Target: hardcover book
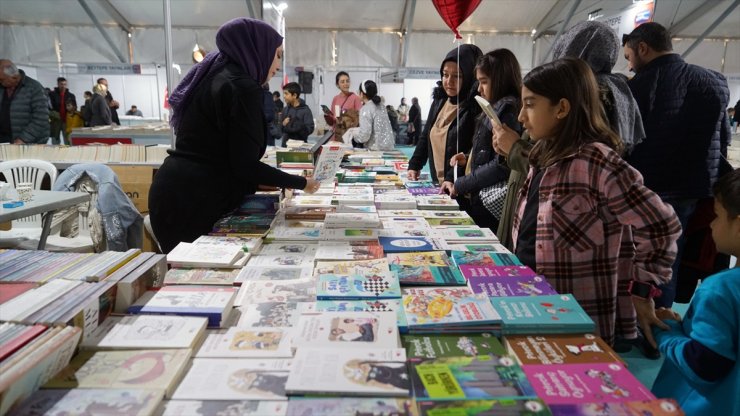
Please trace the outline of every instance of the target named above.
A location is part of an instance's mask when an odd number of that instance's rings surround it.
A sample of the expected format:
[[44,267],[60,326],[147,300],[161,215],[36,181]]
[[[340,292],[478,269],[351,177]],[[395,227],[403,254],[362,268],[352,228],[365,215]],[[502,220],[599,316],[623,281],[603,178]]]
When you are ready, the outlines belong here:
[[491,333],[484,332],[479,334],[464,334],[414,335],[402,335],[402,342],[409,358],[429,358],[452,357],[488,355],[492,355],[501,356],[506,354],[506,350],[498,339]]
[[556,295],[558,294],[547,282],[542,276],[510,276],[504,277],[482,276],[473,276],[468,279],[468,285],[475,294],[483,294],[490,297],[506,297],[529,296]]
[[295,328],[293,342],[294,347],[339,348],[345,349],[364,348],[398,348],[398,330],[395,313],[389,312],[309,312],[301,315]]
[[543,335],[512,336],[506,336],[504,342],[510,354],[518,359],[521,364],[566,364],[623,362],[618,354],[599,337],[592,334],[562,335]]
[[537,365],[524,365],[523,369],[539,397],[547,404],[571,404],[595,402],[603,403],[642,400],[654,400],[655,396],[643,385],[620,363],[589,363],[585,364]]
[[579,333],[592,332],[596,329],[593,320],[586,314],[572,295],[568,294],[556,295],[535,296],[523,297],[506,297],[490,298],[493,306],[500,315],[503,321],[503,334],[541,334],[564,333]]

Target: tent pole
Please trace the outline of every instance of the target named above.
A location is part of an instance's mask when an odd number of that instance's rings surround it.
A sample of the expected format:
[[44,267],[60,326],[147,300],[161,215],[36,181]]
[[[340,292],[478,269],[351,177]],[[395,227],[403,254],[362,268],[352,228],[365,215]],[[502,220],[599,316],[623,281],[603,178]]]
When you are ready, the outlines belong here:
[[103,37],[117,57],[121,63],[126,63],[126,59],[109,35],[105,30],[95,15],[92,11],[87,4],[85,0],[77,0],[86,13]]
[[567,27],[575,12],[582,0],[575,0],[573,4],[566,17],[561,27],[558,31],[548,51],[541,61],[540,64],[547,62],[550,56],[553,51],[555,45]]
[[735,0],[696,40],[689,47],[685,52],[681,54],[681,57],[685,59],[705,38],[709,34],[740,4],[740,0]]
[[[172,58],[172,44],[171,23],[170,0],[163,0],[164,22],[165,50],[166,77],[168,96],[173,93]],[[170,129],[171,143],[171,148],[175,150],[176,144],[175,136],[173,133],[172,129]]]

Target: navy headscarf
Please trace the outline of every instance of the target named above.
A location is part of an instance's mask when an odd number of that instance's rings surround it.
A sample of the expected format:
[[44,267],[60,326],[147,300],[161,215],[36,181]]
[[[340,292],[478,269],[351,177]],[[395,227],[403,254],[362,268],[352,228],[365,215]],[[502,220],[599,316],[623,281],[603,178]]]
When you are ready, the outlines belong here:
[[220,71],[227,63],[232,62],[236,63],[252,78],[260,85],[267,81],[268,73],[274,59],[277,48],[282,45],[283,37],[274,29],[266,23],[260,20],[245,18],[237,18],[227,22],[220,27],[216,35],[216,45],[218,49],[207,54],[205,58],[191,69],[169,97],[169,102],[173,112],[170,123],[177,133],[181,121],[181,117],[191,100],[198,85],[205,79]]

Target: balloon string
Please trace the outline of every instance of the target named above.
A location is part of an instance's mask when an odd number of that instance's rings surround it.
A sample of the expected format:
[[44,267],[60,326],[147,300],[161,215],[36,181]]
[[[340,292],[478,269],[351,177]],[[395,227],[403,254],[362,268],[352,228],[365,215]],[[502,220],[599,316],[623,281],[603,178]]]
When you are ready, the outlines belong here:
[[[462,97],[460,97],[461,89],[462,75],[462,71],[460,63],[460,48],[462,41],[461,39],[456,39],[455,41],[457,44],[457,62],[458,70],[457,74],[458,78],[456,83],[458,90],[457,100],[456,117],[456,151],[455,155],[459,153],[459,139],[460,117],[460,109]],[[455,163],[453,174],[454,182],[456,182],[458,178],[458,167]]]

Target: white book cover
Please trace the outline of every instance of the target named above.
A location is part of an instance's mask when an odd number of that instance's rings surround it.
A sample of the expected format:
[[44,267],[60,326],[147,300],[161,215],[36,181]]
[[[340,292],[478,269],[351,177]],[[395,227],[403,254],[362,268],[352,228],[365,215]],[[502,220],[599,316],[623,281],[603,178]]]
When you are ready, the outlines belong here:
[[259,266],[246,266],[239,271],[239,273],[234,282],[237,285],[242,285],[246,282],[260,280],[285,280],[308,279],[312,278],[313,274],[313,267],[281,267]]
[[271,228],[266,237],[268,240],[281,241],[299,241],[303,242],[308,241],[318,241],[319,239],[323,224],[313,227],[290,228],[279,226]]
[[252,267],[313,267],[314,255],[287,253],[284,254],[261,254],[252,257],[247,264]]
[[369,214],[372,213],[377,214],[377,208],[373,205],[362,206],[358,205],[346,205],[342,204],[337,207],[336,213],[365,213]]
[[245,328],[233,327],[223,330],[211,330],[207,331],[205,339],[195,355],[196,358],[292,358],[291,343],[293,334],[289,328],[279,328],[261,327]]
[[324,260],[368,260],[382,258],[384,257],[383,249],[378,242],[378,240],[362,240],[358,241],[324,241],[320,242],[319,247],[315,255],[315,259],[319,261]]
[[34,392],[29,399],[25,401],[13,410],[10,414],[28,416],[61,415],[105,415],[109,416],[120,415],[150,415],[155,413],[164,394],[164,390],[150,389],[137,389],[121,388],[117,389],[103,388],[75,388],[73,389],[44,389]]
[[296,325],[301,314],[310,311],[313,303],[309,302],[269,302],[265,303],[253,304],[237,308],[241,313],[240,318],[235,327],[244,328],[266,327],[277,328],[289,328]]
[[355,185],[351,186],[336,187],[334,190],[334,195],[348,195],[352,194],[357,195],[372,195],[373,193],[372,189],[365,184],[359,185]]
[[378,213],[381,218],[386,217],[421,217],[421,211],[414,209],[398,209],[400,210],[392,209],[378,209]]
[[417,202],[416,198],[410,195],[406,196],[393,194],[383,194],[375,196],[375,206],[383,210],[413,210],[417,208]]
[[286,392],[293,394],[338,394],[350,396],[408,396],[410,392],[410,379],[407,371],[405,350],[401,348],[377,349],[356,348],[349,350],[341,350],[324,348],[320,349],[301,347],[296,353],[286,385]]
[[257,254],[262,255],[292,254],[296,254],[311,255],[315,254],[317,248],[317,244],[307,243],[272,243],[262,245],[262,246]]
[[512,254],[506,247],[499,243],[449,243],[444,240],[437,240],[442,242],[441,249],[448,251],[457,251],[480,252],[492,252],[505,253]]
[[420,217],[412,218],[414,217],[388,217],[382,219],[383,229],[419,230],[429,229],[430,227],[426,220]]
[[469,214],[464,211],[447,211],[425,210],[420,210],[419,212],[422,217],[427,218],[437,218],[441,219],[456,218],[470,218]]
[[287,200],[286,201],[286,205],[289,206],[318,208],[325,207],[332,207],[332,197],[330,196],[299,195]]
[[208,321],[206,317],[194,317],[159,315],[128,315],[126,316],[110,316],[93,331],[79,346],[83,349],[137,349],[146,348],[150,349],[165,348],[192,348],[204,334]]
[[166,400],[161,403],[159,410],[156,414],[160,416],[205,416],[228,415],[251,416],[284,416],[287,414],[288,404],[284,401],[235,400]]
[[368,206],[374,204],[374,196],[371,192],[367,194],[357,194],[337,195],[333,196],[333,201],[338,205],[364,205]]
[[234,306],[242,306],[259,303],[274,302],[308,302],[315,301],[316,297],[316,281],[312,278],[308,279],[273,281],[251,281],[247,282],[241,286],[237,295]]
[[345,275],[352,274],[357,274],[366,276],[370,276],[375,274],[386,273],[390,270],[389,264],[385,258],[378,258],[380,259],[364,260],[342,261],[317,261],[314,271],[314,275],[327,274]]
[[261,238],[230,236],[219,236],[203,235],[194,240],[192,244],[200,246],[205,246],[212,245],[216,246],[233,247],[239,248],[247,252],[253,252],[260,248],[262,242]]
[[319,182],[324,183],[333,183],[345,152],[352,149],[339,143],[332,143],[323,145],[322,146],[322,150],[314,170],[313,178]]
[[379,217],[376,213],[331,213],[326,215],[324,225],[324,229],[351,228],[380,228],[381,224]]
[[372,229],[346,228],[331,229],[325,228],[321,230],[320,236],[320,240],[329,241],[345,241],[362,240],[377,239],[378,235],[378,230]]
[[398,331],[395,312],[347,312],[311,312],[302,314],[295,328],[293,343],[294,347],[339,348],[345,349],[364,348],[398,348]]
[[245,254],[241,248],[230,245],[193,244],[193,243],[180,242],[171,252],[167,254],[167,262],[170,264],[176,264],[181,267],[183,266],[200,267],[230,267],[241,257]]
[[415,229],[413,230],[397,228],[390,229],[382,229],[378,231],[378,237],[391,237],[395,238],[408,237],[429,237],[432,233],[432,228],[420,229]]
[[465,226],[467,227],[444,228],[435,228],[432,232],[432,237],[439,238],[446,240],[448,242],[459,241],[463,242],[488,241],[496,242],[499,240],[494,233],[488,228],[482,228],[475,226]]
[[452,210],[456,211],[459,210],[459,205],[456,200],[452,199],[447,195],[428,195],[426,196],[416,196],[417,207],[421,210]]
[[285,385],[289,372],[292,359],[247,359],[225,358],[194,358],[190,369],[173,395],[171,399],[202,400],[287,400],[285,393]]

